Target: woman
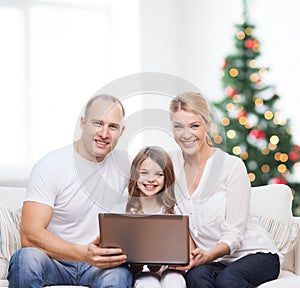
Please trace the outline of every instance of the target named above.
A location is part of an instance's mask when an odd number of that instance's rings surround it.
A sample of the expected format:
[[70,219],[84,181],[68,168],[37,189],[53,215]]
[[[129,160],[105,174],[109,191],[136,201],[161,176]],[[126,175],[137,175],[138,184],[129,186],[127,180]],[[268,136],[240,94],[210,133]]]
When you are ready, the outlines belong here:
[[184,93],[171,100],[169,108],[173,130],[174,138],[180,149],[172,157],[176,175],[176,185],[175,192],[178,206],[182,214],[188,214],[190,221],[190,232],[195,246],[191,253],[190,265],[180,269],[187,269],[186,277],[187,287],[218,287],[227,288],[255,287],[263,283],[277,278],[279,274],[281,257],[273,242],[265,230],[254,220],[249,216],[250,184],[245,166],[242,160],[238,157],[230,155],[212,146],[208,133],[211,125],[210,112],[205,98],[199,93]]

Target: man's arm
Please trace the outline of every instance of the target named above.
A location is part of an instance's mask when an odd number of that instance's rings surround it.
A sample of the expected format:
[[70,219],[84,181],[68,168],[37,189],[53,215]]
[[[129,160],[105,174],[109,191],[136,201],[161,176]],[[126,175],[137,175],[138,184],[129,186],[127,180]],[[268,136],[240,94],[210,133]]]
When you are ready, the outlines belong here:
[[126,261],[126,255],[122,254],[122,249],[102,248],[99,247],[100,239],[99,237],[89,245],[81,245],[65,241],[47,230],[47,227],[52,217],[53,209],[47,205],[30,201],[25,201],[22,210],[21,235],[21,239],[22,247],[35,247],[40,249],[46,253],[50,257],[58,260],[80,262],[86,262],[91,264],[100,268],[108,268],[118,266]]

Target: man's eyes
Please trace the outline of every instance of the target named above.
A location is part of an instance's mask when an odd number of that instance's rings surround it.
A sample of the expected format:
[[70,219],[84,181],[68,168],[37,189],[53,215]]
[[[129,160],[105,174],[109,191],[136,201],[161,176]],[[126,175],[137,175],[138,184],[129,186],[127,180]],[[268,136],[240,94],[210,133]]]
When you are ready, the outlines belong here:
[[[117,124],[111,124],[107,127],[110,127],[108,128],[114,131],[118,130],[120,126]],[[101,121],[93,121],[93,125],[97,127],[104,126],[104,123]]]
[[115,124],[113,124],[109,126],[112,130],[118,130],[119,129],[119,125]]
[[101,122],[99,121],[95,121],[94,120],[93,125],[99,127],[101,124]]

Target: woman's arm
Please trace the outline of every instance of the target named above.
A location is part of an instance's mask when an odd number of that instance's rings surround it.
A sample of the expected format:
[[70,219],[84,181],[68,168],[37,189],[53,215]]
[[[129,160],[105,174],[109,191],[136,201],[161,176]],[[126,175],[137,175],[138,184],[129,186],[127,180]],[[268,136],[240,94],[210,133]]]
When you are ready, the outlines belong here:
[[231,161],[228,161],[227,165],[232,167],[227,167],[228,171],[230,171],[227,176],[225,181],[226,197],[226,206],[225,210],[224,221],[220,227],[221,237],[218,242],[218,243],[222,242],[227,244],[229,246],[231,255],[236,249],[239,248],[243,239],[246,226],[249,214],[250,204],[250,199],[251,187],[247,172],[245,165],[242,160],[236,157],[232,156]]

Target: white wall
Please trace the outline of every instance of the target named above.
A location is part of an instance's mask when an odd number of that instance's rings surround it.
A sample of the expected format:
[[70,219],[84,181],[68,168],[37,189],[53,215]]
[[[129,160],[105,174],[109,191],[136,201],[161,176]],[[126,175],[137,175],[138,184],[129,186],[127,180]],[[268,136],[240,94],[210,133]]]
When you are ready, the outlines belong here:
[[[140,28],[142,40],[141,53],[142,57],[141,67],[142,71],[154,71],[174,74],[194,84],[211,99],[220,99],[224,96],[220,82],[221,65],[225,57],[229,54],[234,53],[234,35],[236,31],[234,24],[240,19],[242,8],[242,0],[174,0],[161,1],[157,0],[141,0],[141,24]],[[300,40],[299,36],[300,25],[298,21],[300,4],[299,0],[249,0],[248,5],[250,12],[250,22],[256,26],[255,34],[261,43],[261,55],[259,59],[261,65],[270,68],[268,82],[264,83],[274,85],[274,92],[281,97],[278,101],[278,109],[284,113],[291,121],[294,140],[296,144],[300,144],[300,115],[296,103],[300,96],[298,85],[300,58]]]
[[[240,18],[242,0],[112,0],[101,2],[107,3],[109,19],[109,45],[107,55],[101,55],[103,61],[86,61],[89,51],[89,44],[81,42],[82,47],[88,47],[80,49],[75,45],[76,56],[81,57],[78,61],[82,69],[76,69],[76,62],[69,64],[79,78],[70,78],[70,74],[66,73],[62,83],[64,87],[54,85],[53,79],[43,79],[45,87],[57,98],[62,97],[60,103],[67,103],[76,99],[76,105],[67,106],[70,121],[74,119],[79,111],[80,103],[88,98],[101,85],[127,75],[142,72],[159,72],[173,74],[186,80],[197,86],[201,90],[211,99],[221,99],[223,95],[220,77],[222,62],[227,55],[234,52],[234,44],[235,22]],[[256,25],[255,33],[261,43],[261,63],[270,68],[269,84],[275,85],[275,92],[280,95],[279,108],[291,121],[295,144],[300,144],[300,115],[297,104],[299,98],[298,85],[298,68],[300,64],[300,44],[299,33],[300,25],[298,21],[299,13],[299,0],[249,0],[251,22]],[[44,132],[47,137],[41,137],[39,133],[31,136],[38,151],[30,144],[26,154],[30,149],[34,151],[34,156],[26,155],[27,163],[20,163],[27,168],[31,167],[38,157],[65,141],[61,136],[58,143],[51,143],[60,135],[71,140],[72,134],[75,124],[62,128],[66,121],[59,113],[64,115],[65,111],[62,106],[57,110],[54,104],[55,112],[52,122],[41,122],[45,128]],[[20,115],[19,109],[28,105],[26,96],[33,99],[34,94],[30,90],[29,95],[24,92],[24,101],[19,99],[16,103],[18,107],[13,113]],[[17,140],[23,144],[23,134],[33,130],[25,123],[19,120],[24,130],[15,129],[18,133]],[[8,168],[0,174],[0,185],[4,176],[14,180],[18,166],[11,166],[11,170],[14,174],[8,175]],[[2,138],[6,141],[12,141],[13,137],[4,133],[8,129],[3,120],[1,126]],[[41,103],[47,113],[50,107],[51,100]],[[28,170],[22,170],[20,176],[24,178]],[[4,23],[1,31],[6,31],[9,26]],[[11,96],[5,95],[10,106]],[[102,3],[98,0],[88,0],[92,3]],[[9,51],[3,54],[1,59],[9,55]],[[11,3],[7,0],[0,0],[0,3]],[[108,67],[101,66],[103,62],[108,63]],[[89,84],[85,85],[81,82],[82,78]],[[8,63],[8,68],[2,71],[11,71]],[[65,132],[69,133],[69,138],[65,137]],[[75,0],[64,0],[69,3]],[[18,59],[25,62],[29,59]],[[64,37],[63,41],[67,41],[68,37]],[[39,110],[39,114],[43,115],[43,111]],[[60,131],[57,135],[52,131]],[[44,75],[43,69],[39,75]],[[18,35],[12,31],[11,35]],[[47,56],[47,51],[42,50]],[[66,59],[70,58],[69,52]]]

